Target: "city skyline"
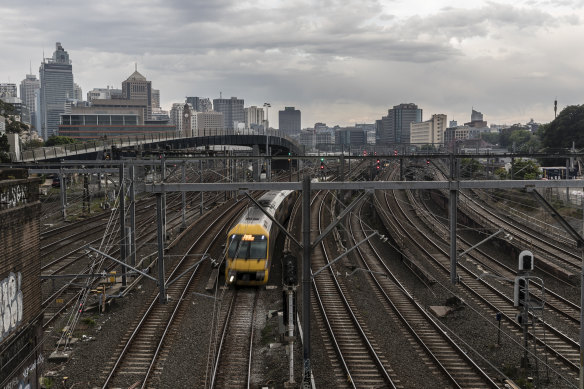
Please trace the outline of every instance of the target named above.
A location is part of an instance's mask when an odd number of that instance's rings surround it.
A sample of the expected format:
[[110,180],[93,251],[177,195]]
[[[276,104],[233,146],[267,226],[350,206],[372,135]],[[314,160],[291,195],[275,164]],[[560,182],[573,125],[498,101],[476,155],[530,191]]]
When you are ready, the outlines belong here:
[[584,1],[524,0],[510,4],[487,1],[437,1],[429,4],[418,1],[369,1],[293,2],[282,5],[266,1],[183,2],[175,1],[141,3],[129,1],[86,4],[64,0],[47,3],[32,0],[0,6],[0,10],[6,17],[0,28],[3,38],[0,49],[9,55],[0,56],[1,82],[20,83],[30,71],[37,76],[42,58],[51,55],[55,42],[61,42],[71,56],[75,81],[85,91],[110,85],[116,88],[134,71],[135,65],[160,93],[162,107],[167,110],[175,103],[184,101],[186,96],[244,99],[246,107],[271,102],[270,124],[277,124],[277,111],[293,105],[302,112],[302,128],[311,127],[317,122],[344,126],[373,122],[387,114],[388,109],[402,103],[415,103],[429,115],[442,113],[460,123],[468,121],[473,107],[484,114],[489,124],[512,124],[531,120],[544,123],[553,120],[553,100],[558,99],[558,112],[566,106],[582,103],[583,55],[577,48],[584,33]]

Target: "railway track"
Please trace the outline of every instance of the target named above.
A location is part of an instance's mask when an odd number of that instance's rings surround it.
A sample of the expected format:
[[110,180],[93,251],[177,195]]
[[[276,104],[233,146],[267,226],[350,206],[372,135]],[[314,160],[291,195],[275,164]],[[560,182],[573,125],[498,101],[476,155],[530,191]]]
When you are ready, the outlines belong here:
[[[419,352],[429,358],[431,364],[456,388],[496,388],[501,387],[480,367],[471,359],[467,352],[457,345],[453,340],[442,328],[413,297],[406,289],[386,264],[372,242],[368,241],[366,247],[357,247],[356,254],[368,273],[368,278],[378,299],[383,302],[388,311],[393,311],[408,332],[412,342],[419,345]],[[365,238],[364,230],[368,229],[364,225],[361,208],[358,209],[358,217],[352,213],[349,225],[353,245]]]
[[[188,293],[195,277],[199,274],[198,270],[205,262],[194,267],[201,257],[193,254],[201,253],[206,254],[217,241],[223,238],[226,231],[226,225],[241,209],[244,203],[239,203],[234,206],[230,206],[219,215],[206,214],[204,225],[208,222],[208,227],[203,231],[199,231],[199,236],[168,277],[166,282],[173,281],[168,287],[167,293],[170,298],[167,304],[160,304],[158,292],[152,296],[150,305],[128,333],[116,352],[116,357],[109,361],[104,375],[103,388],[133,385],[146,387],[157,366],[161,362],[158,358],[175,319],[179,314],[184,298]],[[189,273],[180,278],[173,280],[184,271]]]
[[[459,283],[463,288],[469,299],[473,299],[480,307],[488,312],[488,316],[494,315],[500,311],[504,320],[505,328],[517,339],[521,339],[522,333],[522,328],[515,319],[517,309],[513,307],[512,300],[503,293],[483,280],[476,274],[459,262],[458,271],[461,279]],[[438,245],[423,231],[418,228],[416,222],[412,220],[410,204],[406,210],[407,198],[398,199],[397,190],[390,193],[384,191],[385,210],[380,214],[400,213],[395,215],[394,223],[408,223],[407,227],[403,226],[412,237],[411,242],[415,244],[421,252],[425,253],[424,257],[430,260],[428,264],[436,274],[449,275],[450,261],[447,253]],[[579,348],[576,342],[561,332],[544,322],[537,321],[541,328],[530,332],[530,337],[538,347],[538,355],[549,355],[558,372],[567,369],[566,375],[568,379],[575,379],[578,371]]]
[[[545,300],[546,317],[560,317],[575,325],[580,324],[580,306],[550,289],[545,287],[535,280],[531,280],[530,283],[534,287],[531,293],[537,299],[541,302]],[[507,265],[502,261],[476,247],[473,251],[467,253],[466,256],[475,263],[479,264],[485,274],[490,274],[498,278],[487,277],[486,282],[496,282],[499,288],[504,288],[510,294],[513,292],[509,290],[510,285],[501,279],[512,280],[519,274],[516,270]],[[448,229],[440,219],[427,208],[425,202],[417,200],[411,191],[408,191],[408,197],[410,204],[414,205],[414,209],[423,211],[417,213],[418,218],[423,221],[425,225],[431,225],[433,230],[432,232],[437,235],[435,242],[441,245],[445,251],[448,250],[449,241],[444,239],[449,233]],[[473,246],[472,242],[467,242],[463,237],[457,236],[457,245],[460,249],[465,250]],[[579,328],[574,328],[575,332]]]
[[[312,281],[317,308],[322,314],[324,324],[328,329],[335,352],[343,368],[343,374],[338,378],[339,386],[354,387],[399,387],[396,377],[389,367],[386,359],[382,356],[373,340],[371,340],[359,317],[358,309],[346,294],[341,284],[337,281],[335,273],[331,266],[330,268],[315,276]],[[327,193],[317,193],[313,200],[314,206],[311,211],[311,240],[314,240],[323,227],[324,221],[323,210]],[[325,243],[321,242],[312,252],[311,263],[313,273],[324,267],[330,261]]]
[[209,354],[210,359],[209,364],[210,370],[208,374],[209,381],[204,387],[213,388],[249,388],[251,384],[252,359],[254,334],[254,319],[259,292],[257,288],[247,288],[245,289],[236,289],[232,294],[230,302],[224,315],[223,326],[217,345],[217,349]]

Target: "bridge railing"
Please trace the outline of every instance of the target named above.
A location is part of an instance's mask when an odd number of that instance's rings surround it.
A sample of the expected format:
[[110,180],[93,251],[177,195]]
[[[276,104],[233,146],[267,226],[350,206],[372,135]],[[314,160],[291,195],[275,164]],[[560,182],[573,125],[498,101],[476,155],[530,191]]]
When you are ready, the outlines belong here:
[[[123,147],[147,144],[168,140],[188,138],[180,135],[175,131],[168,131],[166,132],[152,132],[152,133],[103,139],[89,140],[84,142],[44,147],[22,151],[18,157],[14,153],[10,153],[11,162],[33,162],[51,159],[56,159],[81,154],[104,151],[116,147]],[[196,136],[214,136],[237,135],[255,135],[277,137],[283,138],[294,144],[297,143],[283,132],[278,130],[258,131],[249,129],[239,130],[228,129],[226,130],[205,131],[201,130]]]

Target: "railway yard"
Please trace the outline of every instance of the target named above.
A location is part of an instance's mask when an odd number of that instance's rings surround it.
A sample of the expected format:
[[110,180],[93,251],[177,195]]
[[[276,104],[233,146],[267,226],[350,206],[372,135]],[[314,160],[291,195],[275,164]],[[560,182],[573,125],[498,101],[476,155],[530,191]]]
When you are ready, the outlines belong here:
[[[456,245],[458,256],[455,285],[451,281],[451,234],[449,224],[449,192],[444,189],[398,189],[394,190],[312,190],[310,196],[310,242],[314,242],[334,221],[339,223],[311,250],[310,339],[310,365],[313,385],[322,388],[577,388],[580,365],[580,279],[583,249],[524,189],[462,189],[458,192]],[[224,271],[227,231],[252,202],[245,194],[236,192],[166,192],[166,229],[164,274],[167,302],[162,303],[157,280],[161,275],[158,259],[159,226],[157,196],[143,191],[131,205],[135,220],[134,244],[120,245],[120,209],[130,208],[127,198],[98,192],[90,215],[72,206],[65,223],[59,208],[58,187],[41,197],[40,247],[43,371],[42,385],[51,388],[96,387],[111,388],[264,388],[302,387],[306,353],[303,325],[302,249],[294,241],[303,241],[303,196],[299,196],[285,225],[289,234],[278,234],[266,286],[227,286]],[[401,165],[393,159],[375,172],[371,160],[361,159],[344,172],[343,181],[448,181],[441,162]],[[526,249],[533,253],[535,265],[529,284],[529,326],[516,317],[521,311],[514,303],[514,281],[518,273],[518,254]],[[288,277],[283,252],[297,259],[295,315],[294,337],[290,337],[283,318],[283,287]],[[272,181],[287,182],[309,176],[322,182],[338,180],[336,165],[331,161],[325,172],[307,168],[299,172],[273,171]],[[165,182],[217,182],[222,174],[191,168],[181,176],[178,168],[168,170]],[[555,200],[554,204],[572,225],[582,226],[582,210]],[[123,273],[120,265],[110,258],[123,258],[137,270]],[[80,204],[82,195],[71,186],[68,202]],[[339,222],[339,217],[350,203],[352,208]],[[260,192],[248,193],[258,199]]]

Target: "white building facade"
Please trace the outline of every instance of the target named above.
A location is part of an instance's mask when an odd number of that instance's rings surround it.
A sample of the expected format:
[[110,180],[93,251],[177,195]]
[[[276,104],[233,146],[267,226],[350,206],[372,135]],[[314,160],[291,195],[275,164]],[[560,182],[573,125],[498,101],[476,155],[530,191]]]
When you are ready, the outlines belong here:
[[417,145],[432,145],[439,146],[444,144],[444,133],[447,127],[447,116],[444,114],[434,114],[430,120],[422,122],[414,122],[410,123],[410,144]]

